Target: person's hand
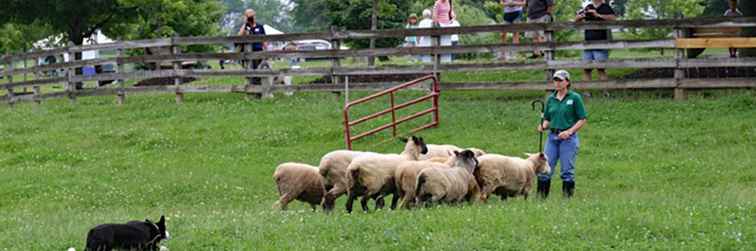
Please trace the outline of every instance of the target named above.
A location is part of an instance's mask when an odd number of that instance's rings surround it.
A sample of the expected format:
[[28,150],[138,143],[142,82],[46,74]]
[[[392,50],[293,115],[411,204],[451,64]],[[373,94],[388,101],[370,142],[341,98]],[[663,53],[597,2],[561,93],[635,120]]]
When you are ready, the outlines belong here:
[[545,130],[542,125],[538,125],[537,127],[537,131],[542,132]]
[[559,133],[558,137],[563,140],[568,139],[572,134],[573,133],[569,130],[566,130]]
[[596,9],[587,9],[586,12],[587,14],[591,14],[592,15],[597,16],[597,14],[598,14]]

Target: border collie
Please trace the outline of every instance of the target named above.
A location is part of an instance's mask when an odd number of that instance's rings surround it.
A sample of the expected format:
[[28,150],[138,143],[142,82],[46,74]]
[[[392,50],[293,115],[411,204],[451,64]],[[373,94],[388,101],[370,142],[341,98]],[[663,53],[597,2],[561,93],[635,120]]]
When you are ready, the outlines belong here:
[[[123,249],[127,250],[154,251],[162,250],[165,248],[159,245],[160,241],[170,239],[170,236],[166,228],[165,219],[162,215],[156,224],[148,219],[144,221],[131,221],[124,224],[104,224],[96,226],[88,232],[85,251],[107,251]],[[76,249],[70,248],[69,247],[68,251],[72,251]]]

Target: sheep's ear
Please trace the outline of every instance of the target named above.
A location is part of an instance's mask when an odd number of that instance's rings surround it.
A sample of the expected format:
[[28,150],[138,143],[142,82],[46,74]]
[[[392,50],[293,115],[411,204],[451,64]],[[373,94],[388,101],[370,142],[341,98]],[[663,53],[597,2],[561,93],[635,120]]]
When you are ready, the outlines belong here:
[[539,153],[539,158],[543,160],[546,160],[546,157],[544,153],[542,152]]
[[408,141],[408,139],[404,137],[399,138],[400,141],[404,143],[407,143]]
[[459,156],[460,153],[458,151],[454,150],[453,153],[455,156]]

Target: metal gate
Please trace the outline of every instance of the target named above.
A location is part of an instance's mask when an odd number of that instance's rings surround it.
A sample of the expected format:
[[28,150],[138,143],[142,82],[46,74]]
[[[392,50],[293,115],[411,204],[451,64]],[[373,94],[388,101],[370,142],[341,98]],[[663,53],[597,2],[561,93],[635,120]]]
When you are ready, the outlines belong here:
[[[388,128],[392,128],[392,136],[397,137],[397,125],[402,123],[419,117],[429,113],[433,113],[433,117],[432,122],[413,129],[409,132],[413,133],[428,128],[439,125],[439,110],[438,101],[440,93],[439,81],[435,75],[429,75],[393,87],[370,95],[347,103],[344,109],[344,124],[345,142],[348,150],[352,150],[352,142],[359,139],[382,131]],[[389,95],[390,103],[389,108],[351,121],[349,112],[352,107],[388,95]],[[395,93],[400,90],[424,83],[426,80],[432,80],[432,87],[428,94],[401,104],[395,104]],[[352,136],[351,129],[354,126],[390,113],[391,115],[391,123],[386,124],[354,136]],[[433,107],[408,116],[397,118],[396,111],[427,100],[431,100]]]

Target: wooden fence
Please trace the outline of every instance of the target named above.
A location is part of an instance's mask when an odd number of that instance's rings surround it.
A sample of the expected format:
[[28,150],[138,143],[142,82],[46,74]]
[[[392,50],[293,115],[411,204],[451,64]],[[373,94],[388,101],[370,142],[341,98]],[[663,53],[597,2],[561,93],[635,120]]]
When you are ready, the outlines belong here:
[[[343,76],[360,75],[387,75],[482,71],[519,70],[544,69],[544,82],[465,83],[442,85],[445,90],[545,90],[551,87],[546,84],[555,68],[633,68],[637,69],[658,68],[675,69],[674,78],[659,78],[639,80],[618,80],[583,82],[574,83],[577,89],[628,89],[659,88],[674,89],[676,99],[685,99],[685,89],[756,87],[756,78],[700,79],[685,79],[685,69],[701,67],[756,67],[756,58],[728,58],[686,59],[684,48],[701,47],[756,47],[753,38],[685,38],[691,29],[756,27],[756,17],[741,17],[737,18],[704,18],[661,20],[633,20],[597,22],[497,25],[445,28],[345,31],[332,30],[327,32],[301,33],[259,36],[205,37],[180,37],[120,42],[82,46],[71,46],[50,50],[8,55],[0,57],[0,64],[5,66],[0,73],[7,80],[0,87],[8,92],[0,100],[12,104],[19,101],[31,101],[39,103],[44,99],[67,97],[73,102],[78,96],[116,95],[119,104],[124,102],[127,93],[152,92],[175,92],[177,102],[182,102],[185,93],[206,92],[236,92],[258,97],[281,91],[343,91],[345,82]],[[182,62],[209,60],[250,60],[272,58],[325,58],[331,61],[330,67],[273,70],[269,69],[211,70],[181,69]],[[180,49],[190,45],[211,45],[244,44],[266,41],[293,41],[305,39],[322,39],[331,41],[335,48],[330,50],[308,51],[278,51],[211,53],[183,53]],[[567,30],[602,29],[645,29],[668,28],[674,30],[675,38],[651,40],[621,40],[593,42],[554,42],[554,33]],[[554,52],[562,50],[606,49],[629,49],[658,48],[676,50],[675,58],[663,59],[613,59],[606,62],[586,62],[579,60],[557,60]],[[440,46],[441,35],[536,31],[546,31],[547,42],[527,44],[484,44],[449,46]],[[525,63],[505,63],[497,62],[474,64],[441,63],[439,55],[463,53],[496,53],[502,51],[528,51],[541,50],[546,52],[545,61]],[[407,36],[432,36],[434,41],[431,47],[356,49],[341,50],[338,46],[348,39],[403,38]],[[388,56],[403,56],[408,55],[433,55],[433,64],[386,67],[342,67],[341,59],[353,57]],[[21,62],[64,53],[72,54],[90,50],[116,50],[116,57],[65,62],[16,68]],[[198,87],[181,85],[181,77],[205,77],[210,76],[230,76],[261,77],[264,81],[258,85],[250,83],[231,85]],[[272,85],[274,76],[331,76],[332,83],[320,85]],[[174,86],[126,87],[124,82],[129,79],[143,79],[156,77],[173,78]],[[76,67],[115,64],[116,72],[91,75],[76,74]],[[171,69],[125,71],[127,64],[151,64],[171,63]],[[114,87],[77,89],[76,82],[116,80]],[[64,76],[17,81],[13,75],[26,74],[40,76],[49,71],[65,72]],[[375,90],[387,88],[391,83],[366,84],[351,83],[349,90]],[[146,49],[158,50],[169,47],[166,54],[128,56],[127,51]],[[42,93],[40,86],[65,83],[65,91]],[[17,93],[16,89],[32,87],[32,93]],[[718,39],[715,44],[706,41]]]

